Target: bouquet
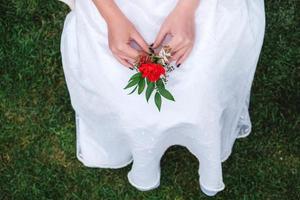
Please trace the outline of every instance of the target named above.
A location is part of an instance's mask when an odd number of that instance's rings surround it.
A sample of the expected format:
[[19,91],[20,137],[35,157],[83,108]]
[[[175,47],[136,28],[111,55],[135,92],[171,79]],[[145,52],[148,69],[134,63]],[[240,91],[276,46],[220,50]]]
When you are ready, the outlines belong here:
[[139,95],[145,90],[145,95],[147,103],[153,92],[154,94],[154,98],[155,104],[159,111],[161,110],[162,98],[163,97],[168,100],[175,101],[173,95],[167,90],[165,86],[168,80],[168,73],[176,69],[170,64],[169,60],[171,57],[171,48],[168,46],[163,46],[157,55],[151,47],[149,49],[151,53],[145,54],[141,54],[137,59],[134,64],[133,68],[138,72],[132,75],[124,89],[126,89],[134,87],[132,91],[127,95],[134,93],[136,90]]

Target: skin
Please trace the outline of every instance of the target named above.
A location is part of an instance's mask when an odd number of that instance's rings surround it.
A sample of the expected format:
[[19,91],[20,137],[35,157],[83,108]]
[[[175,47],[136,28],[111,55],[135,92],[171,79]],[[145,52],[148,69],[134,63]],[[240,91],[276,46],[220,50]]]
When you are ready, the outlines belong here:
[[[129,45],[131,41],[135,41],[145,53],[149,51],[149,46],[134,26],[122,12],[113,0],[93,0],[94,3],[107,24],[108,30],[108,35],[109,47],[116,59],[122,64],[127,67],[132,68],[132,64],[140,53]],[[177,64],[181,64],[187,58],[193,47],[195,38],[195,29],[194,16],[200,0],[179,0],[176,6],[173,10],[167,17],[162,25],[158,34],[152,46],[156,48],[160,46],[163,40],[168,34],[172,36],[172,38],[168,45],[172,48],[172,60],[176,61]]]
[[180,0],[177,4],[173,11],[169,14],[162,25],[154,43],[153,48],[157,48],[162,42],[166,35],[171,34],[172,38],[168,45],[171,47],[173,55],[172,56],[172,60],[176,61],[176,64],[180,65],[181,63],[185,61],[192,50],[194,44],[195,38],[195,13],[197,8],[199,4],[199,0]]

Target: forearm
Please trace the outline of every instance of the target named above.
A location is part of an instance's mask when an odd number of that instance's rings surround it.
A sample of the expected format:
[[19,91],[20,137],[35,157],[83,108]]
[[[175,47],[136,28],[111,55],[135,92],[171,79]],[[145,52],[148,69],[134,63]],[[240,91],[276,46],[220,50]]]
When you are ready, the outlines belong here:
[[199,5],[200,0],[179,0],[175,8],[177,10],[182,10],[184,12],[188,12],[186,11],[193,13],[195,13]]
[[122,12],[114,1],[115,0],[93,0],[93,1],[97,8],[100,13],[106,22],[109,23],[111,20],[123,17],[125,17],[123,13]]

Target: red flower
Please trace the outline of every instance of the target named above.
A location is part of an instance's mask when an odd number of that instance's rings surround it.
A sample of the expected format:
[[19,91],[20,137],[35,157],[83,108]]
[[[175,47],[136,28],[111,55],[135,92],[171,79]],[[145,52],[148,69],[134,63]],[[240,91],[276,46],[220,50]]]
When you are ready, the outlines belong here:
[[165,74],[165,70],[163,66],[159,64],[155,63],[142,63],[138,69],[142,74],[142,76],[143,78],[147,77],[150,82],[154,82],[160,79],[160,76]]
[[138,61],[140,65],[146,63],[152,63],[151,60],[150,56],[146,54],[142,54],[141,56],[140,54]]

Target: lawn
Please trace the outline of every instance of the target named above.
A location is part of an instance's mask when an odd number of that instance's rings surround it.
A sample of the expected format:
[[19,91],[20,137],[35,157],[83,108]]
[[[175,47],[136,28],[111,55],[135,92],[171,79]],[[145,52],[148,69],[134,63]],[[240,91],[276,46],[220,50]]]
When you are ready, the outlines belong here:
[[223,172],[226,189],[213,198],[206,197],[199,189],[197,172],[198,162],[185,148],[176,146],[169,149],[161,161],[162,171],[161,184],[158,189],[147,192],[139,192],[128,183],[126,175],[131,166],[116,170],[85,168],[75,157],[75,134],[74,113],[71,107],[61,64],[61,57],[59,49],[60,39],[63,23],[68,10],[67,6],[57,1],[35,0],[9,0],[0,2],[0,146],[0,199],[7,200],[81,199],[128,200],[192,200],[205,199],[228,200],[293,200],[300,199],[300,167],[299,102],[300,98],[299,65],[299,32],[296,28],[300,20],[296,15],[296,0],[266,0],[267,27],[264,45],[253,85],[250,111],[253,127],[251,135],[236,142],[231,156],[223,165]]

